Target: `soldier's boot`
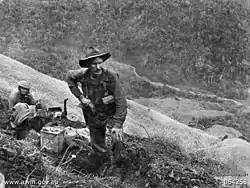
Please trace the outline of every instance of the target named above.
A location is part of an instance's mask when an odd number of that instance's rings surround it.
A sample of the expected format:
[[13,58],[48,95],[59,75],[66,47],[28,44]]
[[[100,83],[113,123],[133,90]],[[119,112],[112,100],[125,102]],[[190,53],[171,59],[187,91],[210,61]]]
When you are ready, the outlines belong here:
[[28,134],[30,129],[29,130],[28,123],[28,119],[27,119],[23,121],[19,126],[15,128],[15,135],[17,139],[18,140],[25,139],[26,135]]
[[127,158],[127,153],[125,144],[121,141],[117,141],[113,143],[112,144],[112,150],[113,156],[113,160],[112,164],[113,164],[119,167],[120,166],[126,162]]
[[109,153],[108,153],[104,155],[103,155],[99,158],[101,158],[101,165],[99,170],[99,174],[101,177],[105,176],[108,170],[111,166],[111,158]]
[[86,159],[82,160],[81,163],[83,163],[85,167],[86,172],[89,173],[98,173],[99,170],[102,164],[102,161],[99,155],[95,153],[89,153]]

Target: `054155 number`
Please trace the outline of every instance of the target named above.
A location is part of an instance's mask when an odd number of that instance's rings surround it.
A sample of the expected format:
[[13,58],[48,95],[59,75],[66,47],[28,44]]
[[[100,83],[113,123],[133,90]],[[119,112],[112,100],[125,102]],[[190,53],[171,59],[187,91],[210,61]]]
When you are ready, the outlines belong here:
[[232,178],[228,179],[224,179],[223,182],[224,185],[247,185],[247,180],[243,178],[231,179]]

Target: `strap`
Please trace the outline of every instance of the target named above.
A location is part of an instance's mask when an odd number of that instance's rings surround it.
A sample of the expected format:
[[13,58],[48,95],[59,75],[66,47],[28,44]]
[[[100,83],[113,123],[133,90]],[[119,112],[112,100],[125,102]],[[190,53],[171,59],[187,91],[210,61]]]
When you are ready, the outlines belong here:
[[103,88],[106,93],[107,91],[107,83],[104,81],[102,81]]
[[85,96],[88,100],[89,96],[88,91],[87,82],[84,82],[85,88]]

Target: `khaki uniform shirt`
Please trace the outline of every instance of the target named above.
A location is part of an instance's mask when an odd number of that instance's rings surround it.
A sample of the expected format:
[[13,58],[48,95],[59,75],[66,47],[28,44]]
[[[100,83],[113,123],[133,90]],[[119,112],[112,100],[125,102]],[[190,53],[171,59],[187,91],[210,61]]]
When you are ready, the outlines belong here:
[[[105,124],[108,119],[112,118],[112,122],[114,126],[118,127],[122,127],[123,124],[126,118],[127,112],[127,103],[124,91],[119,81],[117,74],[114,73],[106,69],[102,69],[102,74],[99,79],[100,80],[95,81],[90,78],[90,74],[88,69],[80,69],[78,70],[73,70],[69,71],[67,78],[67,82],[72,93],[80,100],[80,96],[83,94],[85,97],[91,100],[95,107],[97,111],[97,115],[94,116],[90,111],[83,111],[85,112],[84,116],[85,120],[89,118],[95,119],[95,124]],[[105,97],[112,95],[114,98],[114,102],[109,104],[104,104],[102,100]],[[78,87],[79,82],[81,84],[82,94]]]

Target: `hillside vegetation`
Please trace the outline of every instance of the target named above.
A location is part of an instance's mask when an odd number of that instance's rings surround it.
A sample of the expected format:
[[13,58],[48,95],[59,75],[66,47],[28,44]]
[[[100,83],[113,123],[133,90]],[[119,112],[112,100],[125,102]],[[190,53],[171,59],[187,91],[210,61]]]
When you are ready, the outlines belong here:
[[[3,156],[0,163],[4,165],[3,172],[9,180],[17,180],[14,178],[21,177],[19,180],[35,179],[42,180],[40,179],[53,180],[60,183],[55,187],[87,186],[108,187],[148,187],[192,187],[196,186],[203,187],[221,187],[220,182],[215,180],[229,174],[234,174],[245,175],[244,172],[250,173],[250,165],[249,167],[250,156],[249,152],[250,144],[244,140],[236,138],[223,141],[216,137],[208,134],[203,131],[188,126],[172,119],[161,113],[130,100],[127,100],[128,104],[128,115],[124,124],[124,131],[126,135],[128,147],[128,154],[132,155],[132,159],[127,166],[109,171],[107,177],[101,178],[72,171],[81,167],[78,162],[86,156],[86,149],[76,153],[77,160],[71,161],[73,164],[68,165],[70,158],[65,150],[65,156],[48,156],[37,145],[37,139],[30,137],[23,141],[19,142],[6,135],[2,128],[0,130],[0,142],[4,149],[0,151],[0,156]],[[16,83],[21,79],[25,79],[32,83],[32,88],[35,98],[41,98],[49,105],[63,106],[62,102],[65,97],[69,98],[68,109],[69,113],[73,113],[81,117],[81,111],[75,106],[78,102],[70,92],[65,82],[56,79],[38,72],[31,68],[9,58],[5,56],[1,55],[0,60],[0,68],[1,72],[0,77],[1,82],[0,87],[0,96],[4,98],[9,94],[11,90],[16,88]],[[0,104],[0,126],[5,127],[8,119],[3,114],[7,112],[3,104]],[[236,109],[239,105],[224,99],[225,107],[229,105]],[[17,156],[14,161],[9,162],[5,156]],[[126,174],[125,179],[122,180],[124,174]],[[29,167],[23,170],[25,165]],[[15,154],[21,152],[20,156]],[[75,152],[70,150],[71,154]]]
[[[104,51],[111,51],[114,59],[134,66],[139,75],[148,77],[152,80],[172,85],[176,84],[196,86],[229,97],[245,98],[245,95],[238,95],[246,88],[247,80],[245,75],[247,71],[242,64],[242,60],[247,58],[248,47],[249,13],[245,1],[236,0],[230,1],[213,0],[209,1],[187,0],[154,1],[134,0],[87,0],[83,1],[67,0],[40,1],[24,0],[2,0],[0,8],[0,53],[4,54],[32,67],[41,72],[64,80],[67,69],[78,68],[78,59],[84,55],[86,47],[93,45]],[[148,88],[140,83],[135,87],[144,87],[142,93],[148,92]],[[134,80],[131,84],[136,84]]]
[[[86,157],[86,151],[89,151],[89,147],[73,150],[66,151],[60,156],[49,155],[43,152],[37,144],[37,138],[29,137],[22,141],[18,141],[5,134],[4,128],[7,122],[5,105],[0,101],[0,124],[2,128],[0,130],[0,162],[5,167],[1,170],[6,176],[6,180],[25,180],[29,179],[44,180],[50,180],[58,183],[56,187],[70,187],[74,186],[99,187],[184,187],[222,187],[219,179],[223,176],[230,174],[242,174],[250,172],[250,168],[249,164],[250,158],[249,152],[250,144],[244,140],[238,139],[229,139],[222,142],[219,138],[208,134],[203,131],[197,129],[191,128],[186,125],[172,119],[161,113],[130,100],[127,100],[128,104],[128,115],[124,124],[124,131],[126,134],[126,141],[128,152],[129,163],[121,168],[110,169],[107,176],[102,178],[91,175],[87,175],[79,172],[82,158]],[[76,108],[77,101],[70,92],[65,82],[56,79],[41,73],[23,64],[5,56],[0,55],[0,78],[1,82],[0,87],[0,96],[4,98],[9,94],[11,90],[16,88],[16,83],[21,79],[25,79],[32,83],[32,88],[35,98],[41,98],[49,105],[63,106],[62,102],[65,97],[69,98],[68,109],[69,113],[73,113],[80,117],[82,112]],[[77,156],[76,160],[72,160],[70,156],[73,152]],[[46,187],[55,187],[55,185],[47,185]],[[5,156],[11,156],[10,160]]]

